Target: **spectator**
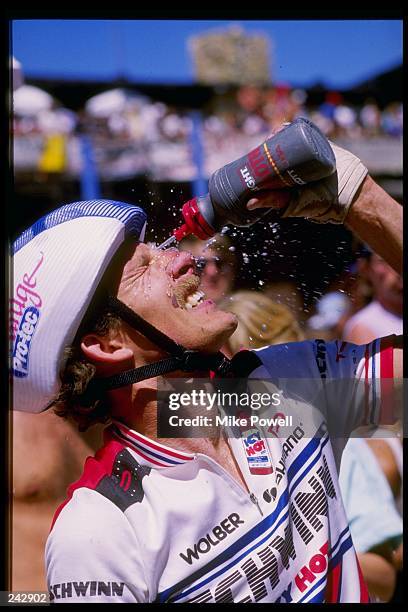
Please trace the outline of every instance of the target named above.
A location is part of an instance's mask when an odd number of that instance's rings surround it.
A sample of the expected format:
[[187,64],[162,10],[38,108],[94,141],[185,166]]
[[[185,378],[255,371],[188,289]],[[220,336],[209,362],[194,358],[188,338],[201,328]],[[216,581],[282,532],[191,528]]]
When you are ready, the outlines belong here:
[[215,303],[219,303],[224,297],[228,296],[233,288],[235,277],[236,263],[235,250],[227,236],[218,234],[206,244],[192,236],[184,238],[180,245],[180,250],[186,250],[192,253],[194,257],[199,258],[199,266],[202,271],[202,283],[201,287],[208,299],[212,299]]
[[222,301],[221,307],[234,313],[238,319],[238,327],[223,347],[223,351],[228,357],[232,357],[238,350],[260,348],[267,345],[304,340],[304,336],[296,319],[288,308],[271,300],[260,292],[248,291],[238,291]]
[[378,106],[376,102],[373,98],[368,98],[364,104],[360,112],[359,118],[363,129],[366,135],[370,137],[374,136],[378,136],[381,128],[381,113]]
[[380,257],[376,254],[370,254],[361,267],[373,288],[373,300],[349,319],[345,325],[342,339],[359,344],[367,343],[375,338],[384,336],[393,333],[401,334],[403,330],[403,287],[401,277]]
[[341,465],[339,482],[353,540],[358,556],[364,578],[371,594],[377,597],[381,601],[387,601],[391,599],[395,589],[397,577],[396,567],[393,558],[402,541],[402,520],[395,507],[394,499],[390,487],[366,441],[360,438],[351,438],[348,442],[344,451]]
[[[387,430],[383,439],[384,432],[381,428],[375,432],[375,439],[350,440],[343,455],[343,461],[340,476],[344,473],[342,491],[348,517],[352,521],[353,512],[356,513],[355,530],[365,532],[366,528],[372,542],[370,548],[366,545],[359,547],[358,542],[360,534],[356,535],[356,551],[363,553],[362,566],[363,575],[375,594],[384,601],[390,600],[395,590],[400,588],[402,561],[402,549],[401,534],[396,540],[383,525],[389,520],[395,524],[394,516],[401,510],[402,490],[402,447],[394,432]],[[359,260],[360,272],[372,284],[373,300],[349,319],[344,327],[343,339],[358,344],[368,343],[375,338],[403,331],[402,308],[402,278],[377,255],[366,250],[366,257]],[[354,465],[363,460],[363,467],[354,469],[363,469],[363,476],[367,477],[368,466],[374,464],[372,471],[374,481],[367,489],[367,495],[376,494],[369,505],[353,501],[364,485],[359,486],[357,482],[352,483],[350,473]],[[379,513],[379,521],[372,515],[372,521],[365,523],[370,513]],[[367,508],[363,516],[360,508]],[[393,600],[398,599],[400,594],[396,593]],[[384,501],[385,507],[382,511],[380,506]],[[347,490],[351,486],[353,493]]]
[[264,294],[277,304],[281,304],[289,309],[294,317],[300,324],[302,327],[305,316],[304,307],[304,299],[302,293],[293,281],[283,280],[272,282],[264,288]]
[[402,104],[398,102],[393,102],[387,106],[383,112],[382,117],[382,126],[385,133],[390,136],[398,138],[402,138],[403,128],[403,117]]
[[339,105],[334,108],[334,120],[337,127],[337,135],[342,136],[354,138],[360,136],[360,130],[357,124],[357,115],[351,106],[347,105],[343,103]]

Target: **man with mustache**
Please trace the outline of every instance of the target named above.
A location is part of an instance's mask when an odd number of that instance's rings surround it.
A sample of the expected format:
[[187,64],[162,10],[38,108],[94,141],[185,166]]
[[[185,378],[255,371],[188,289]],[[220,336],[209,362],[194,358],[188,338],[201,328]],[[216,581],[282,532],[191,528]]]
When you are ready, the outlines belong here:
[[[282,345],[241,354],[231,363],[218,351],[237,326],[234,314],[221,310],[202,294],[192,255],[171,248],[164,252],[143,243],[146,214],[138,207],[105,200],[75,203],[55,210],[24,233],[14,244],[14,276],[16,285],[29,279],[32,262],[45,259],[34,283],[42,304],[25,303],[16,315],[12,358],[14,402],[23,411],[38,412],[53,405],[59,415],[73,418],[82,430],[97,422],[108,422],[104,446],[86,462],[82,477],[69,488],[66,502],[57,510],[46,548],[47,579],[52,602],[363,602],[369,599],[350,536],[336,477],[345,437],[362,423],[393,419],[389,378],[400,376],[401,352],[395,336],[362,346],[311,341]],[[210,370],[218,376],[281,381],[291,377],[305,379],[306,396],[293,407],[294,428],[286,438],[267,435],[260,427],[237,434],[218,427],[209,438],[159,438],[157,434],[157,389],[165,377],[207,377]],[[326,180],[293,193],[291,201],[275,192],[248,203],[248,207],[285,205],[285,214],[335,222],[344,222],[394,267],[400,266],[402,240],[400,206],[373,182],[358,158],[336,147],[337,166],[336,193]],[[313,436],[304,434],[315,391],[324,394],[326,381],[334,377],[344,382],[340,408],[335,404],[341,436],[330,441],[324,415],[314,420]],[[254,460],[265,469],[253,470]]]

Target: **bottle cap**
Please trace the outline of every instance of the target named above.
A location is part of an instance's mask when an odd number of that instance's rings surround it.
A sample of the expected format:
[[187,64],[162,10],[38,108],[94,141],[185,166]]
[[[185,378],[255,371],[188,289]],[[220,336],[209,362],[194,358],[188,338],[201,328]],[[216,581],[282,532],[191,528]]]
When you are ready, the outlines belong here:
[[190,234],[193,234],[201,240],[206,240],[214,236],[216,232],[205,220],[198,206],[197,198],[193,198],[185,203],[182,208],[182,213],[185,223],[173,231],[173,234],[178,241]]
[[192,230],[190,229],[186,223],[184,223],[178,228],[173,231],[173,234],[177,240],[178,241],[179,241],[186,236],[191,234]]

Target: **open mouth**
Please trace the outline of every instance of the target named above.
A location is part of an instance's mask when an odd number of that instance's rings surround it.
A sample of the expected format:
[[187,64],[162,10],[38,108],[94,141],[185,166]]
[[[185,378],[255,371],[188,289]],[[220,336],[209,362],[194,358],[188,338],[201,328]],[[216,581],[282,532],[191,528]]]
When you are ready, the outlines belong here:
[[194,274],[191,274],[180,279],[174,287],[173,290],[173,297],[177,306],[186,310],[190,310],[195,308],[205,301],[205,295],[203,291],[199,289],[201,278]]

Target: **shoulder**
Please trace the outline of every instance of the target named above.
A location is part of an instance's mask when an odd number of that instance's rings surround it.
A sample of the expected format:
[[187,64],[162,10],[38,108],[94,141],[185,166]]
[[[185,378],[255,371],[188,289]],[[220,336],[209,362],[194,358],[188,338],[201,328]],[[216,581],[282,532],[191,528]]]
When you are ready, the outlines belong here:
[[48,586],[51,599],[56,599],[74,602],[92,602],[113,603],[117,601],[130,602],[149,600],[142,550],[136,531],[124,513],[108,499],[92,489],[80,488],[75,491],[69,503],[62,510],[47,540],[45,550],[45,560]]
[[142,502],[144,497],[143,478],[150,473],[150,468],[140,465],[127,449],[119,442],[111,440],[96,453],[95,457],[87,457],[82,477],[68,488],[66,500],[59,506],[55,514],[51,528],[52,531],[63,513],[71,515],[80,512],[82,506],[87,508],[89,504],[96,504],[102,507],[106,505],[102,500],[103,499],[114,508],[124,513],[130,505]]
[[316,339],[299,342],[294,342],[270,346],[260,349],[254,351],[259,358],[266,369],[275,376],[284,378],[287,377],[296,377],[301,378],[305,376],[314,376],[317,366],[317,359],[322,352],[324,352],[325,346],[324,341]]

